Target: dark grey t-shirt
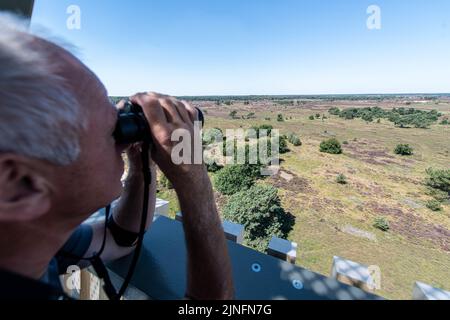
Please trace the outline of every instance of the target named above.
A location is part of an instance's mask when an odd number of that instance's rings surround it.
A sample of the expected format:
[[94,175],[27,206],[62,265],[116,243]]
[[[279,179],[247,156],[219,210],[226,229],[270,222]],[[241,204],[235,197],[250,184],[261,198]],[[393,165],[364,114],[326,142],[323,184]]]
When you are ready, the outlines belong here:
[[[62,287],[59,276],[66,273],[68,268],[79,263],[87,251],[92,241],[93,233],[92,227],[87,224],[82,224],[76,230],[63,247],[51,261],[45,275],[41,278],[41,282],[62,290]],[[80,257],[77,259],[74,257]]]

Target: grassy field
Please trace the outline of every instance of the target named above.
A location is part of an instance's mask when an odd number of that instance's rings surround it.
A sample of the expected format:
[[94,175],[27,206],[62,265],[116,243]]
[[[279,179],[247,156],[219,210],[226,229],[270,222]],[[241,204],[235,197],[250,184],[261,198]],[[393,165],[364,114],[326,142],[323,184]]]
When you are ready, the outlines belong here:
[[[436,109],[450,116],[450,102],[419,102],[406,106],[400,101],[373,102],[369,101],[306,101],[290,107],[264,101],[236,102],[229,106],[206,101],[192,103],[207,111],[207,128],[219,127],[223,129],[248,128],[253,125],[270,124],[284,134],[293,132],[300,136],[303,145],[299,147],[289,146],[292,151],[282,156],[282,171],[294,177],[289,183],[280,175],[264,180],[279,188],[284,208],[295,216],[297,222],[288,239],[298,243],[298,265],[326,275],[330,274],[333,255],[370,265],[378,265],[382,272],[382,289],[377,293],[389,299],[410,299],[414,282],[421,281],[450,291],[450,206],[446,205],[442,212],[433,212],[424,205],[430,199],[423,184],[427,168],[450,168],[450,126],[434,125],[429,129],[400,129],[387,120],[379,122],[367,123],[360,119],[346,120],[328,114],[328,109],[333,106],[342,108],[360,106],[378,106],[388,109],[399,106],[418,108],[426,110]],[[343,142],[343,155],[331,155],[318,152],[320,142],[332,136]],[[393,151],[396,145],[401,143],[410,144],[416,152],[410,157],[396,156]],[[391,228],[387,233],[372,227],[375,217],[384,217],[389,221]],[[172,216],[177,209],[176,196],[172,190],[159,192],[159,197],[171,200]],[[239,115],[256,113],[256,120],[232,119],[227,115],[235,109]],[[348,184],[340,186],[335,179],[340,174],[347,176]],[[326,114],[327,119],[309,120],[309,115]],[[276,119],[280,112],[287,121],[277,123]]]

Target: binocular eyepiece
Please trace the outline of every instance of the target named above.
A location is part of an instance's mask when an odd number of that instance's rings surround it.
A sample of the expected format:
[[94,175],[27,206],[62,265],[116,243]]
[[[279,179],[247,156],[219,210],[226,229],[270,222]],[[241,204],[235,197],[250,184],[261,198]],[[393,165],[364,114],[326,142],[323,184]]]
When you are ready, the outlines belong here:
[[[125,103],[124,108],[119,111],[117,124],[113,135],[117,144],[130,144],[147,141],[151,140],[150,128],[142,108],[138,105],[129,101]],[[196,108],[198,112],[198,120],[202,122],[202,127],[204,124],[204,116],[200,109]]]

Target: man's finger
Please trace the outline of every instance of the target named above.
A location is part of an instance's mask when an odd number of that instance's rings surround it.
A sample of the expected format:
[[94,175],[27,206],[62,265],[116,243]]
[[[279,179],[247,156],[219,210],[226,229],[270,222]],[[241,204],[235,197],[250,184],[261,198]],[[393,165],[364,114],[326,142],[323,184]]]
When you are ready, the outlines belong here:
[[159,99],[159,101],[165,112],[168,120],[168,122],[178,124],[183,122],[183,120],[179,113],[175,104],[172,99],[168,98],[162,98],[164,99]]
[[143,110],[148,122],[153,135],[155,136],[168,135],[168,120],[164,111],[164,108],[160,105],[159,100],[152,97],[147,94],[138,94],[131,97],[130,101],[141,106]]
[[173,103],[174,103],[180,116],[184,122],[188,123],[193,122],[190,116],[188,111],[186,110],[186,106],[180,101],[176,99],[173,99]]
[[125,106],[126,100],[123,99],[121,100],[116,104],[116,108],[120,110],[124,108]]
[[185,106],[186,111],[187,111],[190,118],[192,122],[198,121],[199,120],[198,111],[197,109],[190,105],[187,101],[184,100],[180,102]]

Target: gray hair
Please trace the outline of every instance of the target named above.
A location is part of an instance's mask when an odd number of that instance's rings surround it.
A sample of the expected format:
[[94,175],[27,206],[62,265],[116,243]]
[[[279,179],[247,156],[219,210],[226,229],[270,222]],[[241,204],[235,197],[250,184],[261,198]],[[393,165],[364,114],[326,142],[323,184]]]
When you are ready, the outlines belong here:
[[15,17],[5,14],[0,14],[0,153],[8,152],[48,161],[54,164],[63,166],[71,164],[78,158],[80,151],[79,135],[85,126],[81,113],[79,102],[63,77],[57,74],[58,66],[43,50],[30,46],[34,38],[29,35],[24,27],[24,22]]

